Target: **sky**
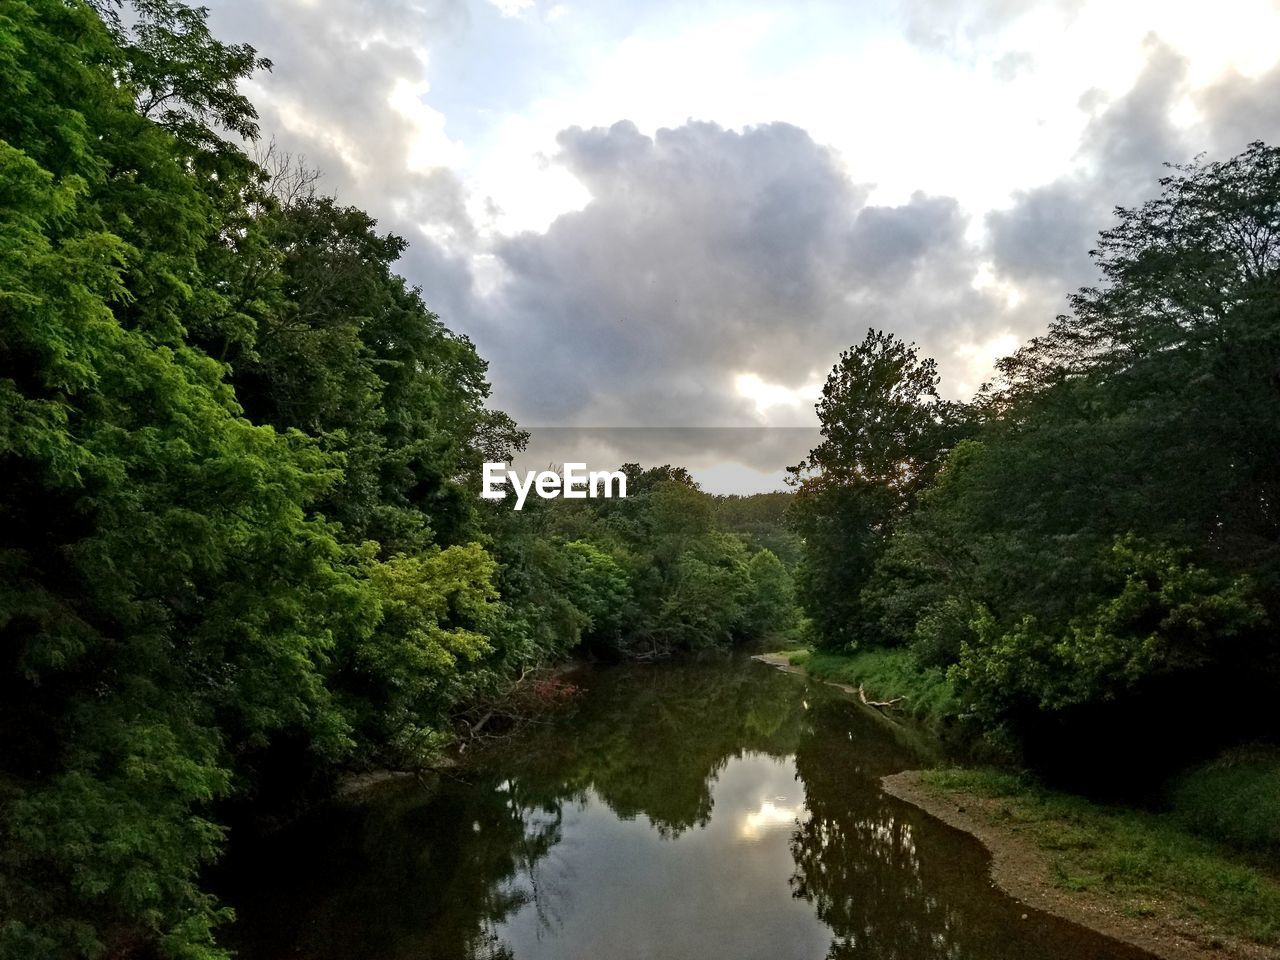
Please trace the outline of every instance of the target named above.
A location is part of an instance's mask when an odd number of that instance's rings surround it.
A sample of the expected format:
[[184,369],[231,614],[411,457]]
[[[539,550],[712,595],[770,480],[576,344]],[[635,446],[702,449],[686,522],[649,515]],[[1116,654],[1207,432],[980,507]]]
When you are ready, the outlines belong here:
[[769,3],[596,0],[209,0],[211,25],[222,40],[252,43],[275,67],[248,82],[264,138],[323,172],[322,189],[363,208],[411,244],[399,269],[451,328],[470,337],[490,364],[494,403],[533,431],[529,462],[680,462],[715,493],[774,489],[815,438],[814,402],[837,355],[874,327],[892,331],[938,361],[944,397],[967,400],[991,372],[993,362],[1045,328],[1073,289],[1097,281],[1087,253],[1116,208],[1154,196],[1165,164],[1230,157],[1252,140],[1280,140],[1280,0],[877,0]]

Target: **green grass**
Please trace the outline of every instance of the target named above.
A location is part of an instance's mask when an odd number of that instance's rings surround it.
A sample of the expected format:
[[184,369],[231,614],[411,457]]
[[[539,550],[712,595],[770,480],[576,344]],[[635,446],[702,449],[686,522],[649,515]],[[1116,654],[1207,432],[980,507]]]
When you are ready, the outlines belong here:
[[936,668],[921,668],[909,651],[898,649],[879,649],[847,654],[836,654],[804,650],[791,653],[789,658],[792,665],[802,665],[811,676],[856,687],[862,685],[869,699],[888,700],[901,696],[908,698],[899,706],[903,714],[936,729],[940,729],[959,715],[960,703],[944,672]]
[[1196,917],[1212,931],[1268,944],[1280,944],[1280,880],[1222,844],[1190,832],[1177,813],[1157,813],[1100,805],[1079,797],[1047,790],[1024,776],[1000,771],[950,768],[923,772],[925,786],[942,793],[998,798],[995,817],[1017,827],[1051,855],[1056,883],[1065,890],[1102,892],[1128,914],[1140,916],[1151,913],[1155,903],[1167,904],[1175,914]]
[[1273,748],[1251,746],[1230,751],[1218,759],[1187,774],[1174,788],[1171,798],[1174,816],[1188,829],[1195,833],[1225,842],[1240,850],[1271,857],[1280,863],[1280,752]]

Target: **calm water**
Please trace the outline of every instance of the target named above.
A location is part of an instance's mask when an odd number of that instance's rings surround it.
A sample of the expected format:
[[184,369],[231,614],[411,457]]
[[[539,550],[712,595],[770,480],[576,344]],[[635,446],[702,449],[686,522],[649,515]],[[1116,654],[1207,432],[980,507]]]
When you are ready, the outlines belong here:
[[743,659],[711,663],[609,668],[576,675],[585,692],[567,712],[429,789],[415,784],[386,789],[370,804],[329,809],[253,848],[233,850],[230,898],[241,916],[230,938],[244,960],[474,960],[481,957],[520,960],[816,960],[820,958],[1081,960],[1146,956],[1023,907],[990,888],[985,854],[979,844],[880,792],[878,777],[921,762],[910,744],[832,690]]

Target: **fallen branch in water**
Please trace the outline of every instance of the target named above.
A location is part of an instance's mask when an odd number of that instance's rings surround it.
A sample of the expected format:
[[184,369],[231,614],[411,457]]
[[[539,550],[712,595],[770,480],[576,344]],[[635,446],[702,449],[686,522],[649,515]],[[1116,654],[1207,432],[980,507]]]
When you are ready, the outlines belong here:
[[484,726],[493,717],[494,713],[492,710],[484,714],[485,715],[478,721],[470,726],[469,733],[472,738],[476,737]]
[[464,753],[472,743],[501,739],[530,724],[543,723],[547,714],[575,697],[579,690],[574,684],[560,677],[556,669],[525,667],[517,678],[488,696],[476,699],[453,715],[453,731],[458,742],[458,754]]
[[860,701],[866,705],[881,710],[893,706],[906,699],[906,696],[899,696],[889,700],[883,701],[874,701],[867,698],[863,685],[859,684],[857,691]]

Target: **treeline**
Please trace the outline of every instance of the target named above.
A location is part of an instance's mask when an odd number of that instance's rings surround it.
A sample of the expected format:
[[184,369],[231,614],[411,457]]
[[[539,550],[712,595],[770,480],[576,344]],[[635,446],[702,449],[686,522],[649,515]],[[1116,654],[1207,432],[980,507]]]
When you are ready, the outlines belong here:
[[1280,204],[1280,150],[1256,142],[1234,159],[1172,168],[1156,200],[1123,210],[1092,252],[1100,285],[1079,290],[1047,331],[998,364],[998,377],[968,405],[940,400],[935,363],[891,335],[873,331],[836,363],[818,406],[823,440],[794,472],[799,494],[792,514],[805,545],[797,586],[818,647],[831,651],[906,647],[920,667],[944,667],[963,700],[966,733],[1051,773],[1083,782],[1149,787],[1174,768],[1238,741],[1274,740],[1280,730],[1274,705],[1280,692]]
[[456,717],[468,704],[501,697],[516,676],[579,648],[611,655],[657,656],[786,628],[792,615],[790,574],[769,546],[794,548],[776,510],[707,497],[681,469],[628,467],[632,497],[522,511],[479,500],[481,463],[511,458],[526,438],[509,417],[490,408],[486,365],[466,338],[449,331],[393,269],[405,245],[366,214],[317,192],[315,178],[298,165],[256,162],[235,144],[256,138],[255,113],[237,83],[267,63],[249,46],[222,43],[208,32],[204,12],[167,0],[136,0],[127,12],[78,0],[16,0],[0,8],[0,544],[0,957],[221,957],[213,931],[228,914],[202,886],[200,873],[225,843],[228,804],[265,803],[324,788],[341,768],[431,763],[452,741]]
[[791,572],[769,545],[784,551],[795,543],[772,499],[789,495],[767,494],[750,497],[713,497],[701,491],[685,468],[668,466],[646,469],[626,463],[627,497],[618,499],[529,500],[519,514],[501,505],[495,508],[495,523],[506,525],[498,540],[516,578],[505,584],[508,595],[526,598],[536,618],[558,624],[556,634],[575,638],[584,653],[647,660],[794,630],[797,618]]

